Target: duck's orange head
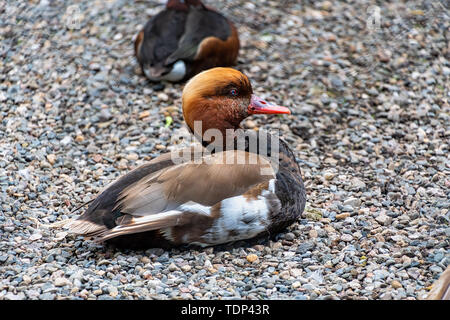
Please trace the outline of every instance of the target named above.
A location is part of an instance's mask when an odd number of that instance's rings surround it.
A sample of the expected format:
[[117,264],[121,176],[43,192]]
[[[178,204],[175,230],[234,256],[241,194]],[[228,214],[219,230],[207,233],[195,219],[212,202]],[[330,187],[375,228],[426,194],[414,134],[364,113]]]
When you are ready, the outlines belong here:
[[[252,114],[291,114],[288,108],[271,104],[253,94],[252,86],[248,78],[239,71],[231,68],[214,68],[202,72],[198,74],[189,81],[184,88],[182,96],[183,113],[185,121],[189,127],[196,136],[203,136],[204,132],[209,129],[218,129],[225,135],[227,129],[238,129],[242,120]],[[201,122],[201,132],[197,132],[198,125],[194,125],[196,121]]]

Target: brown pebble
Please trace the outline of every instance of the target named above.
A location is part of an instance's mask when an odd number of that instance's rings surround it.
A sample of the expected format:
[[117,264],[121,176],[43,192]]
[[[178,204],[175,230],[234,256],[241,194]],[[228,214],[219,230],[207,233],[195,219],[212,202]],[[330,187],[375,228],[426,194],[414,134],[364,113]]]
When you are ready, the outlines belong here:
[[144,111],[139,114],[139,119],[142,119],[147,117],[150,116],[150,112],[148,111]]
[[338,214],[336,215],[336,219],[338,220],[342,220],[348,217],[350,217],[350,213],[348,212],[344,212],[346,213]]
[[159,144],[158,144],[154,147],[158,150],[162,150],[167,148],[163,145]]
[[78,135],[75,137],[75,141],[78,142],[83,142],[84,141],[84,137],[82,135]]
[[52,165],[54,164],[56,160],[56,156],[53,154],[48,154],[47,157],[46,156],[48,162]]

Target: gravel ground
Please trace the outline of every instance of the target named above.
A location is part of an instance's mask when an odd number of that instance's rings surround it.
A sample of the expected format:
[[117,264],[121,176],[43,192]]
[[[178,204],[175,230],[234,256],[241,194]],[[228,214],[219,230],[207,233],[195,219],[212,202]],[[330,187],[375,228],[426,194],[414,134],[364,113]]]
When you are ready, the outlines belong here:
[[[239,29],[242,46],[238,68],[251,77],[256,93],[294,109],[292,116],[277,117],[254,116],[245,122],[245,127],[278,130],[294,149],[301,165],[309,199],[304,216],[280,235],[205,249],[119,251],[86,241],[45,225],[77,216],[72,210],[134,167],[159,155],[176,142],[172,135],[184,125],[180,109],[182,84],[150,84],[140,73],[133,55],[132,41],[149,16],[160,10],[164,1],[50,1],[0,1],[0,299],[350,299],[422,299],[450,261],[450,149],[450,83],[450,20],[443,1],[395,1],[389,3],[370,1],[226,1],[204,1],[232,17]],[[174,123],[165,122],[170,115]]]

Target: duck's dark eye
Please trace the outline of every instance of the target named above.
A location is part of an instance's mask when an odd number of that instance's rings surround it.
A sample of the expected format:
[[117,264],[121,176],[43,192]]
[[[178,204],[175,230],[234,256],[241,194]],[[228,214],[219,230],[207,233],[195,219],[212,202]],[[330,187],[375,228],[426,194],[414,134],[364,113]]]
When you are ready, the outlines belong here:
[[238,91],[235,89],[231,89],[230,92],[229,92],[231,96],[237,96],[238,95]]

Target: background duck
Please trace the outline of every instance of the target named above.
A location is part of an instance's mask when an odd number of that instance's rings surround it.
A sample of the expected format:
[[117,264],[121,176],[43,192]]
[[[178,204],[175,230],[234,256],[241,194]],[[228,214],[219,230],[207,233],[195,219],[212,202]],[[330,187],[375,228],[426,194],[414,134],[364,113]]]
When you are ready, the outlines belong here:
[[143,72],[147,78],[153,81],[159,81],[163,80],[175,82],[185,80],[202,71],[214,67],[235,65],[240,45],[237,31],[232,22],[213,9],[204,5],[198,0],[169,0],[165,9],[150,19],[139,33],[135,41],[135,54]]
[[[72,232],[94,237],[98,241],[108,241],[120,247],[137,248],[157,246],[166,247],[187,244],[207,246],[256,237],[263,234],[277,232],[294,222],[305,209],[306,195],[300,169],[292,152],[284,141],[276,137],[279,151],[276,160],[280,167],[276,171],[276,163],[270,160],[272,148],[267,154],[261,154],[260,149],[248,144],[238,150],[238,143],[225,143],[206,136],[209,129],[217,129],[234,142],[243,134],[249,134],[239,128],[240,122],[251,114],[289,114],[289,109],[271,104],[255,96],[248,78],[239,71],[229,68],[215,68],[200,73],[189,81],[183,90],[182,103],[184,118],[192,133],[199,138],[204,146],[217,148],[221,146],[223,151],[202,156],[201,161],[192,161],[196,155],[192,148],[188,149],[189,157],[180,161],[180,152],[164,154],[133,170],[112,184],[96,197],[81,217],[68,224]],[[194,121],[201,121],[201,128],[195,125]],[[244,164],[235,159],[246,159]],[[255,162],[247,161],[252,155]],[[272,138],[267,132],[265,138]],[[261,142],[257,136],[256,145]]]

